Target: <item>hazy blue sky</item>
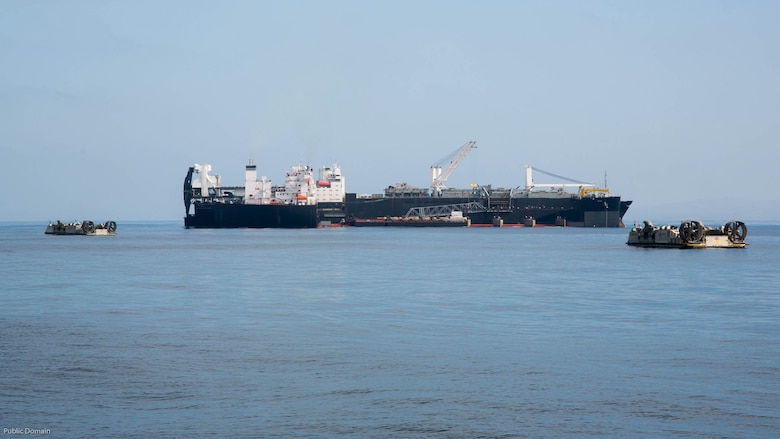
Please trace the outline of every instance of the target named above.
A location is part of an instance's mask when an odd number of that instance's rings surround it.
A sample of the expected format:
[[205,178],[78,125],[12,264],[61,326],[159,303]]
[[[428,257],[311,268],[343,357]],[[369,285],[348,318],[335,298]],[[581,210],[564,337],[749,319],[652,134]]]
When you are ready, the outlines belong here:
[[179,219],[183,216],[182,181],[192,163],[210,163],[226,184],[243,184],[244,166],[251,156],[260,172],[279,184],[290,164],[301,162],[318,167],[338,161],[345,173],[349,192],[377,193],[396,181],[427,187],[430,165],[473,138],[478,146],[451,177],[448,186],[463,187],[473,183],[510,187],[523,185],[525,164],[580,180],[603,182],[605,170],[611,191],[635,202],[624,220],[737,219],[780,222],[780,197],[775,179],[780,163],[780,1],[277,1],[64,1],[7,0],[0,2],[0,150],[5,201],[0,204],[0,221]]

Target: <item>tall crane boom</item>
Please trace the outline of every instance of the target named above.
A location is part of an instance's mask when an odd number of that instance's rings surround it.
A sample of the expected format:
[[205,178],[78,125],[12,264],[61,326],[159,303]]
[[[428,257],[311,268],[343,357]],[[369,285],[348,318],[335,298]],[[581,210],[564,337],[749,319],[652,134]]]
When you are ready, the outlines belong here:
[[[476,141],[469,141],[460,148],[437,163],[431,166],[431,190],[433,195],[440,196],[444,187],[445,182],[460,163],[469,153],[475,147]],[[442,170],[442,164],[448,161],[449,162],[444,170]]]

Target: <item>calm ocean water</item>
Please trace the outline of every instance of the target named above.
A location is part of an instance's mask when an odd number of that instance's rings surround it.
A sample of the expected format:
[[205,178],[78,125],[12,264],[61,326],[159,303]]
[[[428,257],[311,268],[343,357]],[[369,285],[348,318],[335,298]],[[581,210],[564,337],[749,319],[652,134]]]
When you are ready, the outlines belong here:
[[780,226],[750,226],[747,250],[652,250],[626,247],[627,229],[546,228],[242,230],[184,230],[179,222],[119,224],[117,237],[60,237],[43,235],[45,224],[0,224],[0,427],[9,438],[14,428],[47,430],[47,437],[489,438],[636,437],[683,438],[780,438]]

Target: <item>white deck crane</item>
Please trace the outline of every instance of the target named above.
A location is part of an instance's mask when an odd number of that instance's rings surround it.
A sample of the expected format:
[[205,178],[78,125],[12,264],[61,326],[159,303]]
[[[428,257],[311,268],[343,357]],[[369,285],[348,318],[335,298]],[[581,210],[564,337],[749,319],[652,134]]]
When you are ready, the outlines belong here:
[[[584,197],[589,195],[596,196],[603,196],[609,193],[609,189],[606,186],[606,172],[605,175],[605,188],[598,188],[595,184],[583,182],[558,175],[536,168],[526,165],[526,184],[525,188],[530,191],[535,188],[554,188],[558,187],[563,188],[576,187],[580,189],[580,196]],[[534,170],[550,176],[571,182],[572,183],[539,184],[534,182],[532,174]]]
[[[445,183],[451,174],[464,158],[468,155],[472,148],[476,148],[476,141],[469,141],[457,150],[431,166],[431,191],[434,196],[440,196]],[[444,170],[442,170],[442,165],[449,160],[449,162]]]
[[[551,188],[556,187],[594,187],[595,185],[554,174],[537,168],[526,165],[526,189],[531,189],[539,187]],[[539,184],[534,182],[532,172],[534,170],[553,177],[570,182],[572,183],[569,183]]]

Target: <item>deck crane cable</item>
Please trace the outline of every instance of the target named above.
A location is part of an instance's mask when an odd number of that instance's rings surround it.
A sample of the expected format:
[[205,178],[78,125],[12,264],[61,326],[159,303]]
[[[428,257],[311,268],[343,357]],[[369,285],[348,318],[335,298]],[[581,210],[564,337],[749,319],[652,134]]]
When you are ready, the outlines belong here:
[[[460,153],[464,151],[469,152],[471,148],[476,148],[475,141],[470,141],[445,156],[430,166],[433,167],[442,167],[446,163],[455,161],[456,156]],[[471,143],[471,147],[466,147]]]
[[574,183],[587,185],[591,185],[591,183],[589,183],[569,178],[552,173],[545,171],[535,167],[532,167],[533,170],[547,175],[550,176],[568,181]]

